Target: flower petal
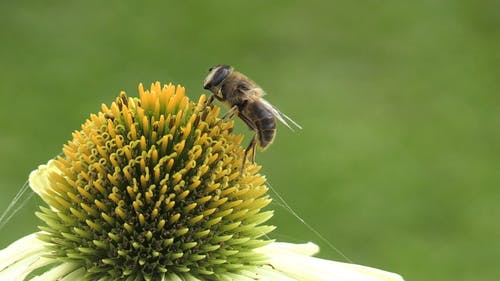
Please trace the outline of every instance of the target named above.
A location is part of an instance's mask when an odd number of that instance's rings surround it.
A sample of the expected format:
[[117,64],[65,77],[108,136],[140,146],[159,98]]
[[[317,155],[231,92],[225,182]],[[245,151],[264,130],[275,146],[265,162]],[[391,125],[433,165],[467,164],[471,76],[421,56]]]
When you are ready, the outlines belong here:
[[29,184],[33,191],[43,198],[46,194],[46,190],[50,189],[50,178],[49,176],[51,172],[58,171],[57,167],[55,165],[55,160],[48,160],[47,164],[39,165],[38,169],[31,172],[29,176]]
[[266,252],[274,252],[281,253],[285,254],[290,253],[300,254],[310,256],[317,254],[319,251],[319,247],[315,244],[311,242],[306,243],[302,244],[287,243],[281,242],[274,242],[261,248],[265,248]]
[[[54,267],[42,274],[31,279],[29,280],[32,281],[58,281],[62,279],[62,278],[66,278],[68,275],[72,275],[75,272],[79,273],[77,275],[81,272],[81,267],[79,264],[73,263],[64,262]],[[74,280],[80,280],[78,279],[71,279]]]
[[396,274],[369,267],[327,260],[308,256],[302,253],[310,254],[313,248],[310,243],[300,246],[287,243],[272,243],[257,250],[268,256],[270,265],[276,270],[298,280],[309,281],[327,280],[332,281],[403,281],[402,277]]
[[14,242],[4,249],[0,250],[0,271],[2,271],[6,268],[15,263],[27,257],[38,254],[45,251],[44,243],[37,238],[35,232]]
[[35,233],[26,236],[16,241],[4,249],[0,251],[0,280],[22,280],[33,271],[37,269],[56,262],[55,260],[45,258],[41,257],[48,251],[44,246],[44,243],[37,238]]

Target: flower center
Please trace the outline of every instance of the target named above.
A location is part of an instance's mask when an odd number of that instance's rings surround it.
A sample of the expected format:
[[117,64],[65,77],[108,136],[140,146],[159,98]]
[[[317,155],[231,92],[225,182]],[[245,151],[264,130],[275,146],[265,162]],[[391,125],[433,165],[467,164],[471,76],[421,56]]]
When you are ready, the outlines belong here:
[[196,105],[185,96],[183,87],[162,86],[157,81],[148,92],[139,86],[140,98],[128,98],[123,92],[109,108],[103,104],[101,113],[93,115],[82,125],[82,129],[73,133],[73,139],[64,146],[62,156],[53,161],[54,169],[49,177],[50,187],[41,196],[51,208],[42,208],[38,215],[47,225],[39,228],[45,232],[39,237],[49,243],[54,258],[79,263],[86,267],[89,275],[117,280],[133,277],[137,280],[158,280],[170,273],[187,273],[207,279],[220,273],[236,271],[265,263],[263,257],[252,250],[270,242],[259,238],[275,227],[263,225],[272,215],[271,211],[260,212],[271,201],[266,194],[265,178],[257,173],[261,167],[248,163],[244,174],[240,174],[244,152],[241,146],[242,136],[231,133],[233,124],[218,118],[219,108],[205,105],[204,95]]

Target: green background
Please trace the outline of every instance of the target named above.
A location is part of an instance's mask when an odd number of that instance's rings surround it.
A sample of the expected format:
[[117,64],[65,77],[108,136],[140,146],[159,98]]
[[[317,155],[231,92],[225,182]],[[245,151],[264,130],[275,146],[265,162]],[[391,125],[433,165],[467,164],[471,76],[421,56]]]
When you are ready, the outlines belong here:
[[[186,86],[188,95],[195,99],[204,92],[201,86],[209,66],[224,63],[232,65],[258,82],[268,93],[267,99],[302,125],[304,129],[294,133],[280,125],[274,145],[256,157],[272,185],[302,218],[354,262],[400,273],[408,280],[496,280],[500,274],[500,220],[500,1],[488,1],[161,1],[21,1],[0,2],[0,206],[3,210],[26,180],[29,172],[55,155],[90,113],[98,111],[101,103],[110,103],[121,89],[135,96],[138,82],[171,82]],[[273,222],[280,227],[273,237],[292,242],[316,241],[322,248],[320,257],[345,261],[340,255],[282,207],[276,198],[273,205],[277,212]],[[0,248],[36,228],[38,221],[33,214],[37,202],[32,201],[0,231]],[[239,131],[250,137],[244,124],[238,121]]]

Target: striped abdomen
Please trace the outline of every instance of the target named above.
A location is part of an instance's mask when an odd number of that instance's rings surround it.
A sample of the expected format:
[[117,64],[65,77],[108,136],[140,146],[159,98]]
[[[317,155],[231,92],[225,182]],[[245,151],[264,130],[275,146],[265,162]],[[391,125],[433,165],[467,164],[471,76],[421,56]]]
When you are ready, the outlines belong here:
[[250,127],[256,131],[258,143],[260,148],[264,149],[268,147],[273,141],[275,136],[276,130],[276,123],[275,118],[271,110],[268,109],[263,103],[256,102],[246,104],[242,112],[249,120],[253,124],[254,128],[244,120]]

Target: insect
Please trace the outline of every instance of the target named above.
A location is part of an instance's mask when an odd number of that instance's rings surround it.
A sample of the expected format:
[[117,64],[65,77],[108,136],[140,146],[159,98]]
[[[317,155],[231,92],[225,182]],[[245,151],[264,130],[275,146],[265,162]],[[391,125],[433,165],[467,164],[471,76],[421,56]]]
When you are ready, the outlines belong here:
[[287,116],[279,111],[278,109],[262,98],[265,94],[261,87],[249,78],[243,74],[234,70],[234,68],[228,65],[218,65],[209,69],[209,73],[204,82],[204,89],[210,90],[212,93],[206,104],[211,104],[215,98],[227,105],[231,108],[225,116],[231,117],[237,115],[249,128],[255,132],[253,137],[245,151],[245,155],[242,165],[242,171],[249,153],[251,152],[251,157],[252,163],[255,163],[255,154],[257,146],[262,150],[266,149],[273,141],[276,134],[276,119],[292,130],[294,129],[288,124],[287,120],[297,128],[302,129],[302,127]]

